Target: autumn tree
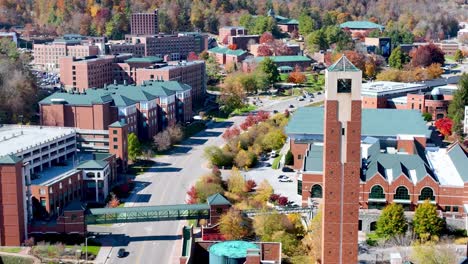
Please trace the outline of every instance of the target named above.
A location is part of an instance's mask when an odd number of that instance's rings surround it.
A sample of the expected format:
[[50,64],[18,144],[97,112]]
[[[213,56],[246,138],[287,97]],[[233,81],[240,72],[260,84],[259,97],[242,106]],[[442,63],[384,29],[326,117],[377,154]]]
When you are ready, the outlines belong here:
[[443,52],[439,47],[432,43],[428,45],[423,45],[417,48],[413,49],[410,53],[411,61],[411,65],[414,67],[426,67],[432,64],[433,63],[437,63],[441,65],[443,65],[445,61],[444,53]]
[[253,222],[253,227],[255,234],[259,236],[262,241],[272,241],[272,237],[275,232],[283,230],[284,228],[283,224],[285,216],[275,212],[271,214],[260,214],[254,217]]
[[263,33],[260,37],[259,42],[261,44],[266,44],[270,43],[274,41],[274,38],[271,32],[267,32]]
[[206,199],[210,196],[217,193],[221,193],[221,195],[224,191],[223,186],[222,188],[221,183],[218,178],[210,174],[202,176],[197,182],[196,181],[194,188],[195,186],[196,199],[197,203],[206,203]]
[[140,156],[142,152],[140,143],[135,133],[130,133],[128,136],[128,155],[129,159],[133,162],[136,162],[139,156]]
[[268,45],[259,45],[258,50],[257,48],[257,52],[258,56],[271,56],[273,55],[273,51],[271,49]]
[[273,193],[273,189],[272,187],[266,179],[262,181],[257,188],[254,198],[255,201],[262,203],[266,203],[269,199],[270,197]]
[[399,204],[393,203],[386,206],[382,211],[377,222],[377,226],[376,233],[379,237],[383,238],[386,240],[390,239],[396,236],[405,234],[408,228],[408,224],[404,214],[404,208]]
[[436,120],[434,124],[438,131],[445,137],[450,136],[452,133],[453,121],[449,118],[445,117],[447,118],[443,118]]
[[420,237],[420,238],[427,239],[433,236],[438,236],[444,227],[444,223],[443,219],[438,216],[437,210],[436,206],[432,204],[427,200],[423,203],[418,205],[416,209],[412,224],[414,233]]
[[228,240],[237,240],[241,239],[245,237],[250,233],[249,229],[250,224],[248,218],[244,217],[240,211],[234,209],[230,209],[229,211],[222,215],[219,221],[219,229],[224,238]]
[[319,209],[309,225],[307,233],[302,240],[302,244],[305,248],[308,255],[312,258],[314,262],[316,261],[320,262],[321,258],[322,244],[322,208]]
[[444,70],[442,69],[440,64],[436,63],[433,63],[426,68],[426,72],[428,76],[429,79],[435,79],[440,77],[444,72]]
[[284,145],[286,138],[286,137],[282,131],[277,129],[272,131],[268,132],[263,139],[262,144],[265,150],[275,150],[279,149]]
[[454,60],[460,63],[462,63],[464,58],[464,56],[463,52],[459,49],[458,48],[454,55]]
[[120,202],[116,195],[114,193],[110,193],[110,199],[108,203],[108,207],[111,208],[115,208],[119,206],[120,204]]
[[189,52],[188,56],[187,57],[187,61],[195,61],[200,59],[196,53],[194,52]]
[[153,142],[155,147],[157,151],[165,151],[171,148],[171,136],[168,130],[164,130],[156,134],[153,138]]
[[184,137],[184,132],[182,126],[179,124],[175,124],[177,125],[172,125],[167,128],[168,133],[170,138],[170,141],[172,145],[176,144],[182,141]]
[[254,166],[256,164],[257,160],[256,155],[253,153],[252,152],[241,149],[237,154],[234,159],[235,165],[241,168],[250,168]]
[[467,104],[468,106],[468,74],[464,73],[460,78],[458,85],[458,88],[455,93],[452,100],[449,105],[448,111],[448,115],[453,121],[453,128],[452,128],[454,132],[460,135],[462,134],[463,125],[462,123],[464,119],[464,109]]
[[227,47],[228,49],[233,50],[237,50],[237,45],[235,44],[229,44]]
[[211,165],[215,165],[219,167],[227,166],[231,166],[233,161],[233,157],[231,153],[227,152],[220,148],[216,146],[210,146],[206,148],[205,147],[204,153],[205,159],[206,157],[211,164]]
[[300,71],[299,67],[296,67],[295,71],[290,73],[287,80],[289,82],[297,84],[301,84],[307,81],[307,78],[305,74]]
[[456,249],[453,244],[440,244],[433,241],[422,243],[416,241],[412,247],[411,260],[416,264],[446,264],[457,263],[457,254]]
[[221,107],[224,111],[229,113],[235,109],[240,108],[245,104],[244,102],[246,97],[245,93],[244,88],[238,80],[236,76],[228,76],[225,80],[224,84],[221,87],[220,96],[217,101],[220,103]]

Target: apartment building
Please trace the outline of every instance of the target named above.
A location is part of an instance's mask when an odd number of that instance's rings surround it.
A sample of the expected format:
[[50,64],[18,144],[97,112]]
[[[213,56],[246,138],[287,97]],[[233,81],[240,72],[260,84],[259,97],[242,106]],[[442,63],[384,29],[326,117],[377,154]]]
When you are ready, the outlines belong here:
[[57,92],[40,101],[41,125],[75,127],[82,129],[101,129],[105,130],[113,123],[117,121],[126,124],[130,133],[134,133],[143,139],[149,139],[168,126],[174,125],[178,122],[187,122],[191,120],[192,112],[191,86],[173,81],[156,81],[146,81],[139,85],[108,85],[101,89],[91,88],[82,93],[68,92]]
[[155,9],[153,13],[132,13],[130,22],[131,32],[132,35],[155,35],[159,33],[159,32],[158,9]]
[[243,27],[225,26],[220,28],[219,29],[218,39],[219,41],[220,42],[224,44],[228,44],[227,42],[229,37],[232,36],[248,35],[248,30]]
[[191,98],[195,104],[199,104],[203,102],[206,91],[206,69],[204,61],[178,62],[164,62],[160,57],[151,57],[133,58],[128,54],[114,55],[110,55],[78,59],[70,57],[64,57],[60,59],[60,72],[61,82],[67,90],[71,89],[75,91],[82,92],[90,88],[101,88],[108,84],[116,83],[125,84],[141,84],[145,81],[154,80],[177,81],[186,84],[190,86],[192,94]]
[[107,54],[113,55],[126,54],[131,54],[136,57],[141,57],[145,56],[145,44],[141,43],[131,44],[133,43],[129,43],[123,42],[125,43],[112,43],[107,45]]
[[[2,220],[0,226],[2,233],[0,240],[1,245],[17,246],[24,242],[28,235],[35,232],[73,232],[84,234],[83,226],[77,229],[72,223],[73,219],[67,219],[64,215],[71,204],[83,201],[103,202],[108,194],[111,185],[117,181],[117,167],[126,163],[127,157],[121,155],[126,155],[126,125],[111,126],[108,131],[94,131],[60,127],[26,126],[2,125],[0,129],[0,180]],[[82,146],[85,137],[94,137],[93,142],[98,143],[93,150],[98,152],[88,152]],[[57,218],[56,224],[52,225],[47,224],[48,220]],[[101,173],[92,178],[90,172],[96,172]],[[103,168],[97,168],[91,164],[100,164]],[[99,178],[98,188],[93,185]],[[111,141],[113,148],[108,147]]]

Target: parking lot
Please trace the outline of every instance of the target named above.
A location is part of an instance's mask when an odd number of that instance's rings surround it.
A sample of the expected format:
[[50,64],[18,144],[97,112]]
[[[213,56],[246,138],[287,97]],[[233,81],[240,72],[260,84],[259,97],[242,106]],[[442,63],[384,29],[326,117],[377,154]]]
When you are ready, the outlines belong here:
[[[301,205],[301,196],[297,194],[297,181],[295,172],[284,172],[280,169],[276,170],[270,166],[266,166],[266,164],[273,164],[273,159],[268,160],[259,162],[257,166],[246,172],[241,172],[245,179],[246,180],[252,179],[259,185],[262,181],[266,179],[270,183],[273,188],[275,193],[288,198],[288,200],[298,205]],[[280,182],[278,178],[281,174],[289,177],[293,182]],[[230,171],[223,171],[223,179],[225,180],[229,179]]]

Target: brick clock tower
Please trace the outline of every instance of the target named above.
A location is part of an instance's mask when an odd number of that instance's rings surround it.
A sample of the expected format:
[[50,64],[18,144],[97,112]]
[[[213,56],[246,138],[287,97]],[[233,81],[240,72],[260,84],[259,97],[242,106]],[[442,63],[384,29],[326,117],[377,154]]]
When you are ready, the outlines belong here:
[[354,264],[358,262],[358,232],[360,167],[361,159],[360,151],[361,129],[361,92],[362,72],[351,63],[344,55],[334,64],[326,70],[325,79],[326,90],[325,95],[324,138],[324,153],[323,166],[324,170],[323,181],[324,187],[322,237],[322,264]]

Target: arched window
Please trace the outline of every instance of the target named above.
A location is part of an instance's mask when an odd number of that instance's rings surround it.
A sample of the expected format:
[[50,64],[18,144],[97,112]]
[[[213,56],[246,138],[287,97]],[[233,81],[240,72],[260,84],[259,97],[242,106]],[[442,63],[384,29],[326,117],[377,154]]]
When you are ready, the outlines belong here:
[[318,184],[316,184],[312,186],[311,191],[311,198],[322,198],[322,187]]
[[422,201],[429,199],[430,201],[434,201],[435,199],[435,197],[432,189],[428,187],[424,187],[421,191],[421,194],[419,196],[419,200]]
[[95,177],[95,173],[93,172],[90,172],[86,173],[86,176],[89,178],[94,178]]
[[385,199],[385,195],[383,189],[380,185],[376,185],[374,186],[373,186],[369,195],[369,198],[378,199]]
[[399,186],[396,190],[394,195],[394,199],[401,200],[409,200],[410,198],[409,193],[407,188],[403,186]]

